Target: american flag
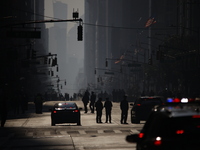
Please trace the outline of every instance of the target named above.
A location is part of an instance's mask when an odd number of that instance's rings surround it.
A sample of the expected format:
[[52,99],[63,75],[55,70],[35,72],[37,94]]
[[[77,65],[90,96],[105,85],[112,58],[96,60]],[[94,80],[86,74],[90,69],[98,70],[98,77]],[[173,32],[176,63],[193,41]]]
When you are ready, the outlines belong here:
[[119,60],[115,61],[115,65],[116,64],[122,61],[122,59],[126,56],[122,55]]
[[145,25],[145,27],[148,27],[155,23],[156,23],[156,21],[154,17],[150,17],[147,21]]

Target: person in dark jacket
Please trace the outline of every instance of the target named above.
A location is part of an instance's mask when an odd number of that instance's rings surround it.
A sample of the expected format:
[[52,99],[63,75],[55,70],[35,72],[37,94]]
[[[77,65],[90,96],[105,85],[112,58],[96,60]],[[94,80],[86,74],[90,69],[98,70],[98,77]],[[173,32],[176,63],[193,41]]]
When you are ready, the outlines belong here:
[[92,92],[90,99],[90,107],[91,113],[94,113],[95,106],[96,96],[94,92]]
[[128,111],[129,107],[127,99],[127,96],[125,95],[123,100],[120,102],[121,116],[121,124],[127,124]]
[[97,112],[96,115],[96,123],[102,123],[101,117],[102,119],[102,113],[103,107],[102,98],[99,98],[97,102],[95,103],[96,111]]
[[1,127],[4,127],[5,123],[7,119],[8,110],[8,106],[7,104],[9,100],[9,97],[8,86],[6,83],[5,86],[0,90],[0,94],[1,98],[0,99],[0,113]]
[[89,92],[87,90],[84,94],[83,98],[82,99],[82,103],[83,101],[85,113],[89,112],[88,111],[87,104],[88,106],[89,100]]
[[112,102],[108,99],[110,98],[106,98],[106,100],[104,104],[106,115],[106,119],[105,123],[108,123],[108,119],[111,124],[111,115],[112,105],[113,107]]
[[2,100],[0,102],[0,113],[1,127],[4,127],[5,123],[7,119],[7,111],[8,113],[7,106],[7,99],[8,101],[7,96],[4,95],[2,98]]
[[35,105],[35,112],[38,114],[42,114],[43,104],[43,99],[42,94],[38,93],[36,96],[34,101]]

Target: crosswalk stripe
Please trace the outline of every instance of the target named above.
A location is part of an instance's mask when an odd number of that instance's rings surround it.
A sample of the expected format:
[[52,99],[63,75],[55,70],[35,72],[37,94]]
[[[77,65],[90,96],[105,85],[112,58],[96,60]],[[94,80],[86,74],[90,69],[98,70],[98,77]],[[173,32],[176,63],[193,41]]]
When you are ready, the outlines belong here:
[[79,133],[81,134],[85,134],[87,133],[83,130],[79,130]]
[[132,134],[135,133],[139,133],[138,130],[134,129],[131,129]]
[[45,131],[44,134],[46,136],[50,136],[51,135],[50,131]]
[[68,133],[65,131],[61,131],[59,132],[63,135],[66,135]]
[[122,133],[122,131],[118,130],[112,130],[116,133]]
[[97,130],[97,132],[101,134],[104,133],[104,130]]

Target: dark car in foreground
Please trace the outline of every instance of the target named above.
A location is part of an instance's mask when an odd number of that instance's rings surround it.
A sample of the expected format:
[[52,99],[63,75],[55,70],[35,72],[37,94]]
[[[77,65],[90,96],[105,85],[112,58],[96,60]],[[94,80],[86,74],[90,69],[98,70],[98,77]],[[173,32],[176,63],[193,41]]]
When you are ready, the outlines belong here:
[[171,105],[167,106],[155,107],[139,134],[133,134],[126,137],[126,140],[129,142],[136,143],[136,149],[139,150],[196,150],[200,149],[200,107],[199,105],[189,104],[191,105],[185,104],[179,104],[177,105]]
[[158,96],[145,96],[138,98],[134,103],[134,104],[131,103],[130,105],[132,106],[131,113],[131,123],[140,123],[141,120],[146,120],[148,118],[151,111],[154,106],[158,105],[162,105],[164,104],[163,99],[162,97]]
[[67,102],[62,102],[56,103],[51,111],[51,125],[54,126],[57,124],[68,123],[77,123],[77,125],[81,125],[81,120],[80,109],[82,108],[78,108],[77,104],[74,102],[69,102],[65,101]]

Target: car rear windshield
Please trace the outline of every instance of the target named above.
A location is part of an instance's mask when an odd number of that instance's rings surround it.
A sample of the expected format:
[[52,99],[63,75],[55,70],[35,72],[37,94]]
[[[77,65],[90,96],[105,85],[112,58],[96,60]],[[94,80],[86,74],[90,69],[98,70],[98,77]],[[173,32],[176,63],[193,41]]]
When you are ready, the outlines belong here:
[[58,103],[54,106],[57,108],[72,108],[70,109],[76,108],[76,104],[74,103]]

